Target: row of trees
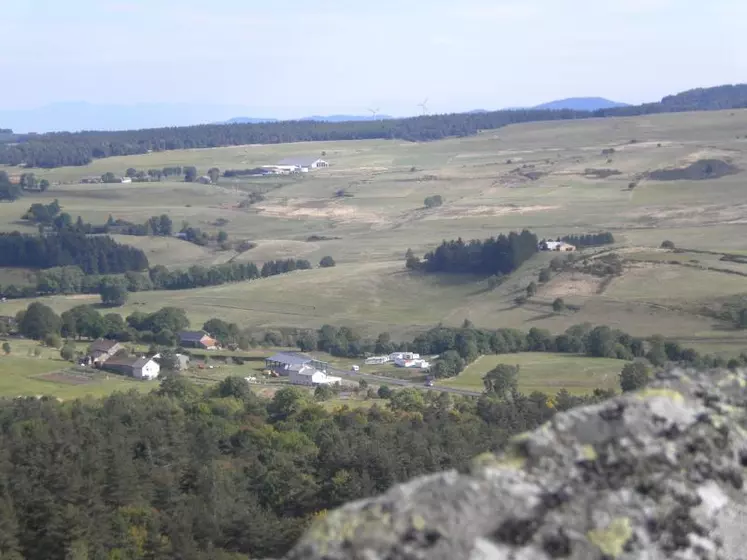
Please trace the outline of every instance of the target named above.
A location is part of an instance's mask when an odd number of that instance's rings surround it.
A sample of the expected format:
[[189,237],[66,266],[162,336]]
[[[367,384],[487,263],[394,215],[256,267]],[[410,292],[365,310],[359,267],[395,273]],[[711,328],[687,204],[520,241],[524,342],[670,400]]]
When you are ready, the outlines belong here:
[[[284,260],[266,261],[260,270],[254,263],[226,263],[209,267],[195,265],[186,269],[170,270],[160,264],[144,271],[130,271],[118,275],[89,273],[79,265],[54,267],[38,272],[36,284],[28,286],[18,286],[12,285],[0,286],[0,295],[9,298],[34,297],[38,295],[69,294],[102,294],[102,288],[116,286],[118,297],[109,299],[104,303],[111,304],[123,303],[122,293],[156,290],[180,290],[220,285],[228,283],[253,280],[300,270],[311,269],[311,263],[306,260]],[[327,266],[333,266],[334,262],[330,256],[331,263],[323,260]]]
[[411,269],[419,269],[435,273],[468,273],[488,276],[509,274],[534,255],[538,250],[538,240],[536,234],[524,229],[521,233],[512,232],[507,235],[503,234],[483,240],[474,239],[466,243],[461,239],[445,241],[436,249],[426,254],[423,261],[414,256],[411,250],[406,251],[406,266]]
[[557,239],[557,241],[561,241],[573,245],[578,248],[599,246],[616,243],[612,232],[599,232],[601,233],[573,235],[568,235]]
[[65,266],[77,266],[87,274],[112,274],[144,270],[148,269],[148,260],[143,251],[126,245],[119,244],[109,237],[93,237],[70,231],[62,231],[56,234],[41,236],[34,236],[18,233],[0,233],[0,266],[11,267],[46,268]]
[[146,153],[156,151],[254,144],[273,144],[293,142],[374,139],[401,139],[411,141],[426,141],[471,135],[483,130],[494,129],[518,123],[614,116],[631,116],[667,112],[735,108],[747,106],[747,86],[739,85],[696,90],[665,98],[661,102],[589,112],[566,110],[559,111],[530,109],[439,115],[426,115],[409,118],[354,122],[340,122],[294,121],[248,124],[206,125],[125,131],[90,131],[75,133],[54,133],[38,135],[20,135],[13,144],[0,144],[0,164],[16,165],[25,164],[30,167],[56,167],[66,165],[85,165],[98,158]]

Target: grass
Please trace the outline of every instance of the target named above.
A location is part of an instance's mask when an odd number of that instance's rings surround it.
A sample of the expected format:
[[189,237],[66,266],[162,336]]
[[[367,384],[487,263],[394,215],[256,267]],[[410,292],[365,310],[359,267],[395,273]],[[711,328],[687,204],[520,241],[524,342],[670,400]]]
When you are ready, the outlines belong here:
[[[0,397],[32,396],[49,395],[66,400],[91,396],[96,397],[108,395],[116,391],[124,391],[135,390],[145,392],[153,389],[157,384],[144,382],[109,373],[97,372],[85,377],[72,370],[73,364],[63,361],[59,356],[59,350],[41,347],[35,342],[24,340],[10,340],[11,348],[11,355],[0,355]],[[41,348],[41,354],[37,357],[29,356],[28,351],[36,348]]]
[[[194,328],[216,316],[254,328],[289,326],[316,328],[325,323],[353,326],[371,336],[386,330],[396,337],[406,338],[440,323],[457,326],[467,318],[480,327],[546,328],[557,333],[576,323],[606,324],[640,335],[664,334],[702,349],[726,352],[746,345],[744,334],[696,311],[722,297],[747,293],[746,278],[668,264],[674,260],[747,272],[747,265],[718,262],[718,256],[664,253],[657,250],[665,238],[682,248],[742,252],[747,229],[747,195],[742,174],[706,181],[655,182],[641,179],[632,192],[627,185],[647,172],[707,157],[727,158],[747,170],[742,136],[747,128],[747,110],[517,125],[467,138],[424,143],[379,140],[234,147],[156,153],[98,160],[85,167],[34,171],[56,183],[47,193],[29,195],[14,203],[0,204],[0,230],[36,230],[18,220],[31,203],[58,199],[66,212],[100,224],[110,215],[141,223],[154,214],[168,213],[178,227],[183,220],[212,233],[224,228],[232,241],[253,241],[258,247],[243,254],[202,248],[180,240],[118,236],[117,240],[143,248],[151,263],[177,267],[214,264],[233,259],[260,262],[276,258],[306,258],[316,264],[325,254],[335,257],[337,268],[305,271],[253,282],[186,291],[138,293],[119,311],[125,315],[171,305],[186,308]],[[612,230],[621,248],[636,249],[625,257],[645,262],[614,280],[603,293],[575,294],[571,280],[559,278],[544,286],[528,305],[517,307],[513,302],[550,259],[539,254],[496,290],[488,291],[484,281],[469,277],[425,277],[405,272],[403,260],[407,247],[421,255],[447,238],[482,238],[526,226],[542,236]],[[84,176],[176,165],[196,165],[201,173],[209,167],[248,168],[296,155],[312,155],[324,152],[333,167],[293,178],[221,180],[217,187],[171,182],[123,185],[83,185],[73,183]],[[45,299],[57,312],[98,298],[54,297]],[[245,210],[235,207],[250,192],[262,191],[267,199]],[[586,168],[611,168],[622,174],[595,180],[584,175]],[[559,296],[579,310],[553,314],[548,304]],[[422,200],[438,193],[446,200],[442,207],[426,211]],[[3,303],[0,314],[9,315],[30,303],[23,300]],[[523,166],[545,175],[534,181],[522,178],[515,170]],[[610,163],[600,151],[615,147]],[[312,234],[336,239],[308,242]],[[335,198],[338,189],[344,189],[353,197]]]
[[518,378],[519,390],[527,395],[536,390],[551,395],[564,388],[573,394],[587,394],[597,388],[619,390],[618,376],[624,365],[625,361],[602,358],[593,358],[547,353],[523,353],[519,354],[483,356],[467,367],[459,376],[439,382],[438,385],[482,391],[484,387],[482,379],[485,374],[499,364],[519,365],[520,369]]

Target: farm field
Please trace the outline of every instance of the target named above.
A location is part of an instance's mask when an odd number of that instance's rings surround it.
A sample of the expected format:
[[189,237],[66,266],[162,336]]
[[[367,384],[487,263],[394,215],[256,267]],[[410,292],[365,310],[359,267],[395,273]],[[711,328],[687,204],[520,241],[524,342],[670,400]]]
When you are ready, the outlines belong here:
[[518,378],[518,389],[526,395],[536,390],[552,396],[564,387],[569,393],[578,395],[590,393],[595,389],[614,389],[619,392],[618,376],[626,362],[620,360],[547,353],[521,353],[517,354],[483,356],[470,365],[457,377],[437,382],[438,385],[475,390],[484,389],[482,378],[486,373],[500,364],[516,365],[520,367]]
[[[100,372],[88,375],[82,375],[72,370],[73,364],[62,360],[59,356],[59,350],[43,347],[32,341],[11,339],[11,355],[0,355],[0,397],[52,395],[64,400],[93,396],[104,396],[117,391],[127,391],[134,390],[146,392],[155,388],[158,384],[138,381],[123,376]],[[37,357],[29,356],[29,351],[39,347],[41,354]]]
[[[659,250],[665,239],[684,249],[747,254],[747,192],[743,188],[747,157],[747,110],[738,110],[516,125],[466,138],[427,143],[392,141],[327,142],[189,150],[98,160],[87,167],[33,170],[54,183],[50,191],[0,205],[0,231],[36,229],[18,220],[30,203],[58,200],[66,212],[97,224],[110,215],[141,223],[153,215],[167,213],[178,228],[183,220],[213,234],[223,228],[233,241],[251,241],[257,247],[243,253],[201,247],[176,239],[116,236],[117,240],[144,249],[151,263],[174,268],[237,261],[261,262],[279,258],[306,258],[315,264],[327,254],[339,263],[335,268],[301,271],[256,281],[183,291],[134,293],[118,312],[151,311],[168,304],[186,309],[195,328],[215,316],[257,329],[288,327],[317,328],[326,323],[356,327],[369,337],[385,331],[404,339],[438,324],[458,326],[467,318],[478,327],[545,328],[558,333],[577,323],[606,324],[641,336],[661,334],[702,350],[730,354],[746,349],[745,333],[701,310],[718,306],[723,299],[747,294],[747,276],[712,270],[719,268],[747,274],[747,264],[720,261],[719,255]],[[481,238],[527,227],[542,237],[610,230],[618,241],[613,250],[626,260],[622,273],[608,282],[576,271],[557,274],[524,305],[514,303],[553,256],[539,253],[499,287],[490,291],[484,279],[461,276],[424,276],[406,271],[403,257],[408,247],[421,256],[447,238]],[[98,185],[75,184],[81,177],[174,165],[196,165],[198,170],[250,168],[291,156],[322,155],[333,166],[296,177],[221,179],[217,186],[175,182]],[[719,161],[730,167],[731,174],[699,180],[654,181],[645,174],[660,169],[683,169],[702,161]],[[82,303],[97,303],[97,296],[55,296],[44,300],[58,312]],[[28,299],[3,302],[0,315],[10,315],[29,304]],[[445,199],[442,207],[425,210],[423,199],[437,193]],[[238,208],[249,192],[262,192],[265,199],[248,207]],[[572,307],[561,313],[552,312],[551,304],[558,297]]]

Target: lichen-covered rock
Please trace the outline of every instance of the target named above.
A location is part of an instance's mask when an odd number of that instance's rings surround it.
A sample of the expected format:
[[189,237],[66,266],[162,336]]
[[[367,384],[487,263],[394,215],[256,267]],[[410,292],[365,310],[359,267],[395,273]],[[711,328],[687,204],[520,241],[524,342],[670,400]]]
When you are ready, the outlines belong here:
[[743,484],[747,468],[747,432],[745,428],[747,397],[747,374],[724,371],[690,372],[675,370],[660,374],[657,380],[643,392],[621,396],[602,404],[561,413],[537,431],[517,437],[503,455],[487,454],[476,458],[470,473],[447,472],[423,477],[395,487],[382,496],[345,505],[316,523],[287,556],[286,560],[381,560],[416,559],[443,560],[630,559],[733,560],[747,557],[747,490]]

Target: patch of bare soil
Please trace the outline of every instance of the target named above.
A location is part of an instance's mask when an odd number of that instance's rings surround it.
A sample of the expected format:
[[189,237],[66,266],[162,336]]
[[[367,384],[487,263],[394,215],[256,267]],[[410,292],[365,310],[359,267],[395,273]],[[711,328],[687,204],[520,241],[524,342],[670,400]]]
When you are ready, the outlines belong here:
[[92,378],[82,375],[78,375],[59,372],[37,376],[37,379],[48,381],[60,384],[73,385],[84,385],[92,382]]
[[371,223],[382,223],[388,221],[386,217],[370,211],[366,211],[349,205],[343,205],[341,201],[317,200],[297,200],[289,201],[285,204],[264,204],[254,206],[264,215],[289,219],[306,219],[311,218],[326,219],[344,223],[362,222]]
[[598,294],[605,278],[595,276],[576,272],[563,272],[552,279],[549,283],[542,287],[540,293],[543,297],[552,298],[575,296],[592,296]]
[[489,206],[482,205],[465,207],[451,206],[445,208],[434,217],[441,219],[456,219],[468,217],[493,216],[502,216],[512,214],[523,214],[548,211],[558,209],[560,206],[543,206],[539,205],[533,206],[504,205],[496,206]]
[[647,178],[651,180],[660,181],[695,180],[702,180],[717,179],[722,177],[739,173],[740,169],[727,160],[717,159],[700,159],[683,167],[656,170],[648,173]]

